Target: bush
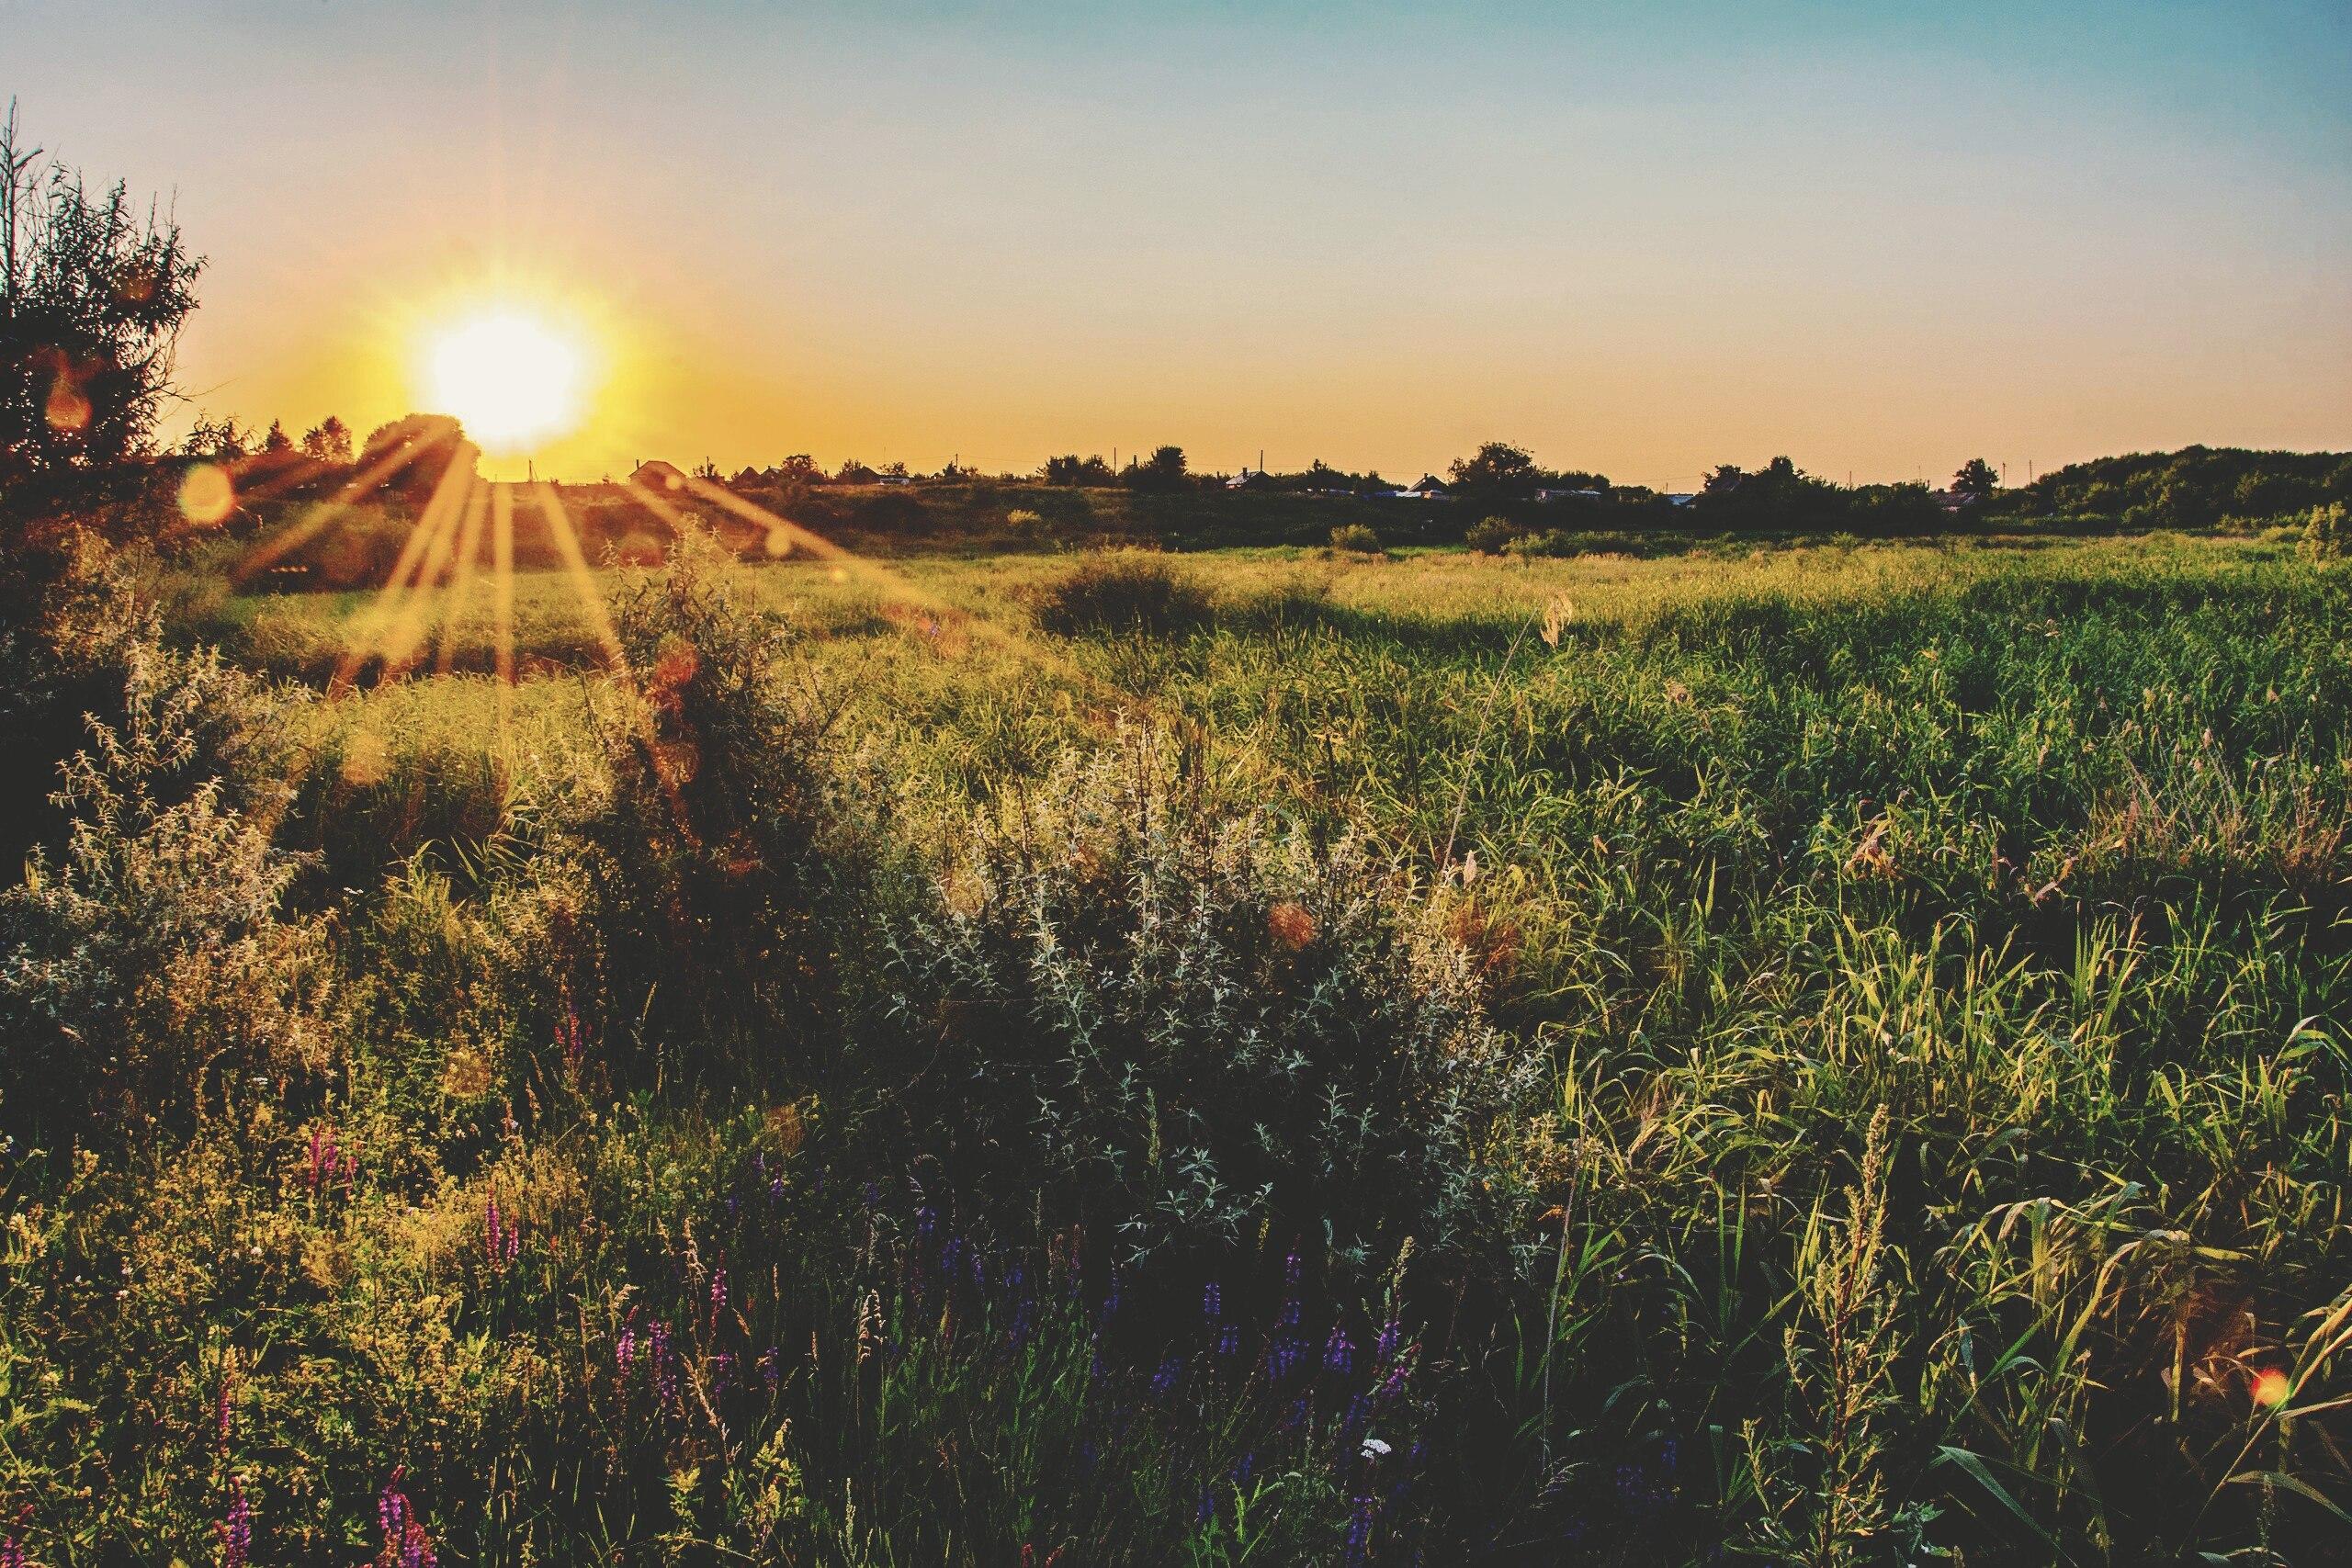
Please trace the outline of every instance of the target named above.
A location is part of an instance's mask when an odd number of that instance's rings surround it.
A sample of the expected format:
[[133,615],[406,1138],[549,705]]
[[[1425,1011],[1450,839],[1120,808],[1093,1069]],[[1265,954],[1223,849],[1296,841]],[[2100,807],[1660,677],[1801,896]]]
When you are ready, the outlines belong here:
[[1333,527],[1330,536],[1331,548],[1340,551],[1362,554],[1379,554],[1383,548],[1376,530],[1364,524],[1351,524]]
[[2313,506],[2307,516],[2301,539],[2301,553],[2312,561],[2329,561],[2342,558],[2352,547],[2352,521],[2347,521],[2347,509],[2342,502]]
[[0,1038],[6,1038],[5,1099],[9,1117],[89,1141],[119,1143],[153,1125],[187,1131],[208,1111],[246,1094],[249,1075],[282,1085],[322,1066],[325,1046],[312,1014],[322,947],[311,927],[279,920],[279,908],[300,863],[270,844],[279,795],[257,791],[248,802],[228,772],[255,750],[277,705],[272,696],[207,652],[186,656],[164,649],[150,625],[128,643],[120,721],[89,720],[90,747],[67,762],[58,797],[70,820],[62,853],[35,849],[22,880],[0,898]]
[[956,1174],[955,1190],[1020,1208],[1043,1197],[1047,1223],[1073,1219],[1138,1263],[1172,1253],[1197,1257],[1250,1240],[1265,1226],[1317,1236],[1357,1268],[1384,1264],[1408,1235],[1425,1249],[1485,1246],[1504,1180],[1497,1128],[1533,1084],[1537,1065],[1487,1023],[1477,960],[1442,931],[1392,870],[1352,837],[1325,846],[1264,813],[1214,812],[1140,744],[1122,758],[1064,769],[1018,826],[988,836],[951,874],[944,906],[913,922],[892,944],[899,980],[891,1011],[919,1026],[906,1046],[922,1066],[880,1069],[879,1081],[912,1080],[903,1105],[911,1128]]
[[1502,517],[1489,516],[1470,525],[1464,536],[1465,544],[1474,552],[1491,555],[1500,554],[1515,540],[1522,536],[1524,530],[1519,525]]
[[1555,528],[1537,534],[1522,534],[1506,544],[1504,552],[1522,557],[1566,558],[1580,553],[1579,543],[1577,536],[1565,530]]
[[[598,716],[609,785],[575,828],[586,852],[593,926],[604,943],[598,973],[573,978],[604,990],[587,1027],[616,1052],[626,1036],[654,1046],[692,1040],[694,1072],[770,1082],[809,1069],[832,1012],[837,948],[826,925],[853,890],[862,863],[826,744],[827,717],[792,670],[791,637],[779,620],[738,604],[718,545],[691,532],[682,537],[670,570],[640,580],[616,596],[614,620],[626,672],[613,686],[619,702]],[[662,1081],[662,1058],[605,1058],[620,1081]]]
[[1090,631],[1138,632],[1148,635],[1166,635],[1197,626],[1208,617],[1208,593],[1161,555],[1134,548],[1095,552],[1062,577],[1035,590],[1031,598],[1032,611],[1040,627],[1055,635],[1072,636]]

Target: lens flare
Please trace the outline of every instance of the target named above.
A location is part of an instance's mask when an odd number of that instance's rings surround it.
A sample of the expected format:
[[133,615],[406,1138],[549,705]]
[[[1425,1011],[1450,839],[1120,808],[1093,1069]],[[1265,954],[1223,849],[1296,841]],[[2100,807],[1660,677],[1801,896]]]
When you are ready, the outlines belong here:
[[178,491],[178,504],[186,520],[204,526],[220,523],[235,505],[234,484],[223,467],[211,463],[198,463],[187,470]]

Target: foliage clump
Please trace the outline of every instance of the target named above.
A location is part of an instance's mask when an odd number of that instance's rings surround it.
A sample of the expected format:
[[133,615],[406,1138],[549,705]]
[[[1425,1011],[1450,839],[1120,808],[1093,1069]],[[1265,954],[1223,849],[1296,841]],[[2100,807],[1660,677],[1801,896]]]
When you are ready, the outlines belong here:
[[1187,630],[1205,621],[1211,605],[1206,591],[1164,555],[1146,550],[1122,549],[1093,553],[1058,577],[1035,590],[1031,608],[1040,628],[1058,636],[1075,636],[1091,632],[1136,633],[1159,637]]
[[827,739],[831,718],[796,665],[794,636],[782,620],[742,604],[715,544],[688,534],[666,571],[641,576],[617,595],[613,611],[616,671],[596,720],[604,762],[602,796],[582,805],[570,834],[585,851],[580,871],[594,910],[582,928],[595,933],[595,974],[574,976],[582,989],[594,988],[617,1082],[648,1081],[662,1065],[620,1048],[623,1039],[694,1039],[698,1047],[687,1069],[764,1082],[784,1070],[807,1070],[823,1046],[835,1004],[837,946],[827,922],[853,895],[861,864]]
[[1523,536],[1524,528],[1504,517],[1489,516],[1471,525],[1465,531],[1464,541],[1469,549],[1476,553],[1493,555],[1502,554],[1511,543]]
[[1478,959],[1440,928],[1393,868],[1353,836],[1324,842],[1265,812],[1221,813],[1154,747],[1136,738],[1115,758],[1064,770],[951,868],[945,904],[900,937],[896,961],[927,1065],[903,1102],[911,1129],[939,1129],[948,1167],[1006,1198],[1043,1179],[1052,1210],[1110,1237],[1132,1264],[1173,1253],[1208,1257],[1272,1227],[1313,1235],[1358,1269],[1386,1258],[1408,1235],[1435,1251],[1475,1247],[1494,1235],[1506,1121],[1535,1084],[1538,1062],[1487,1020]]

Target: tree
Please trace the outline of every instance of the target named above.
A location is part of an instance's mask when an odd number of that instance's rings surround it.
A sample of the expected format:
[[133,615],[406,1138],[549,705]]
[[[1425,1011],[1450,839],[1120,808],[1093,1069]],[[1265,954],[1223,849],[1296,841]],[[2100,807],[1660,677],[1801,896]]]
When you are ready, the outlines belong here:
[[300,446],[305,456],[318,462],[337,465],[349,465],[353,457],[352,436],[348,426],[337,416],[331,414],[304,434]]
[[1953,476],[1951,488],[1954,493],[1971,502],[1980,501],[1990,497],[1999,487],[1999,475],[1993,466],[1982,457],[1973,457],[1962,466]]
[[1068,486],[1098,486],[1112,483],[1114,477],[1108,466],[1098,454],[1081,459],[1074,454],[1048,457],[1041,471],[1041,477],[1046,484]]
[[826,476],[808,454],[795,454],[786,457],[777,467],[776,473],[781,482],[789,485],[809,485],[824,483]]
[[199,414],[181,445],[182,455],[220,463],[232,463],[244,458],[253,448],[253,437],[250,431],[239,425],[233,414],[216,420]]
[[292,452],[294,444],[284,429],[280,420],[274,418],[265,435],[261,449],[263,455],[268,457],[278,457]]
[[1127,472],[1127,480],[1131,487],[1139,491],[1166,491],[1182,489],[1187,481],[1187,458],[1182,447],[1171,445],[1163,445],[1154,450],[1149,458],[1132,467]]
[[848,484],[871,484],[877,477],[875,471],[854,457],[843,461],[836,475],[837,482]]
[[20,142],[13,103],[0,135],[0,510],[21,518],[131,491],[139,481],[162,408],[173,393],[172,364],[180,327],[198,304],[193,287],[204,262],[187,252],[176,224],[152,208],[141,217],[121,183],[94,196],[79,175]]
[[1499,502],[1528,500],[1544,476],[1529,452],[1502,441],[1484,442],[1471,458],[1453,460],[1449,470],[1453,488],[1474,502]]

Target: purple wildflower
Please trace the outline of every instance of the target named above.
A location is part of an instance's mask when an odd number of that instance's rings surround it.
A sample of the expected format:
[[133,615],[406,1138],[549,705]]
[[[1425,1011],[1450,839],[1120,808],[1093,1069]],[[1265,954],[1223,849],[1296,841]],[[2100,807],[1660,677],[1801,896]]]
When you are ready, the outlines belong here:
[[402,1471],[396,1469],[392,1481],[379,1493],[379,1508],[382,1540],[378,1559],[379,1568],[435,1568],[436,1559],[429,1538],[399,1484]]
[[1220,1329],[1216,1345],[1216,1353],[1222,1359],[1229,1359],[1238,1354],[1240,1347],[1240,1336],[1238,1325],[1227,1324]]
[[[221,1546],[221,1556],[224,1568],[249,1568],[251,1542],[251,1509],[241,1480],[232,1480],[232,1500],[224,1518],[214,1528]],[[22,1562],[21,1553],[16,1561]]]
[[1183,1367],[1182,1359],[1171,1353],[1163,1361],[1152,1378],[1150,1387],[1154,1399],[1163,1403],[1171,1395],[1182,1377]]
[[1370,1495],[1356,1498],[1355,1507],[1345,1540],[1343,1562],[1351,1568],[1355,1568],[1366,1560],[1375,1518],[1375,1502]]
[[485,1210],[485,1247],[487,1261],[493,1273],[503,1273],[518,1256],[520,1244],[520,1225],[514,1216],[501,1213],[494,1190],[487,1197]]
[[729,1297],[728,1275],[724,1266],[713,1270],[709,1287],[710,1332],[715,1336],[718,1331],[720,1318],[726,1309]]
[[1204,1287],[1203,1314],[1205,1322],[1213,1327],[1221,1321],[1221,1291],[1218,1282],[1212,1280]]
[[1323,1365],[1325,1371],[1344,1376],[1352,1370],[1354,1348],[1352,1342],[1341,1325],[1335,1324],[1327,1341],[1323,1356]]
[[1375,1356],[1379,1363],[1385,1364],[1394,1357],[1401,1340],[1401,1324],[1392,1315],[1382,1326],[1375,1340]]

